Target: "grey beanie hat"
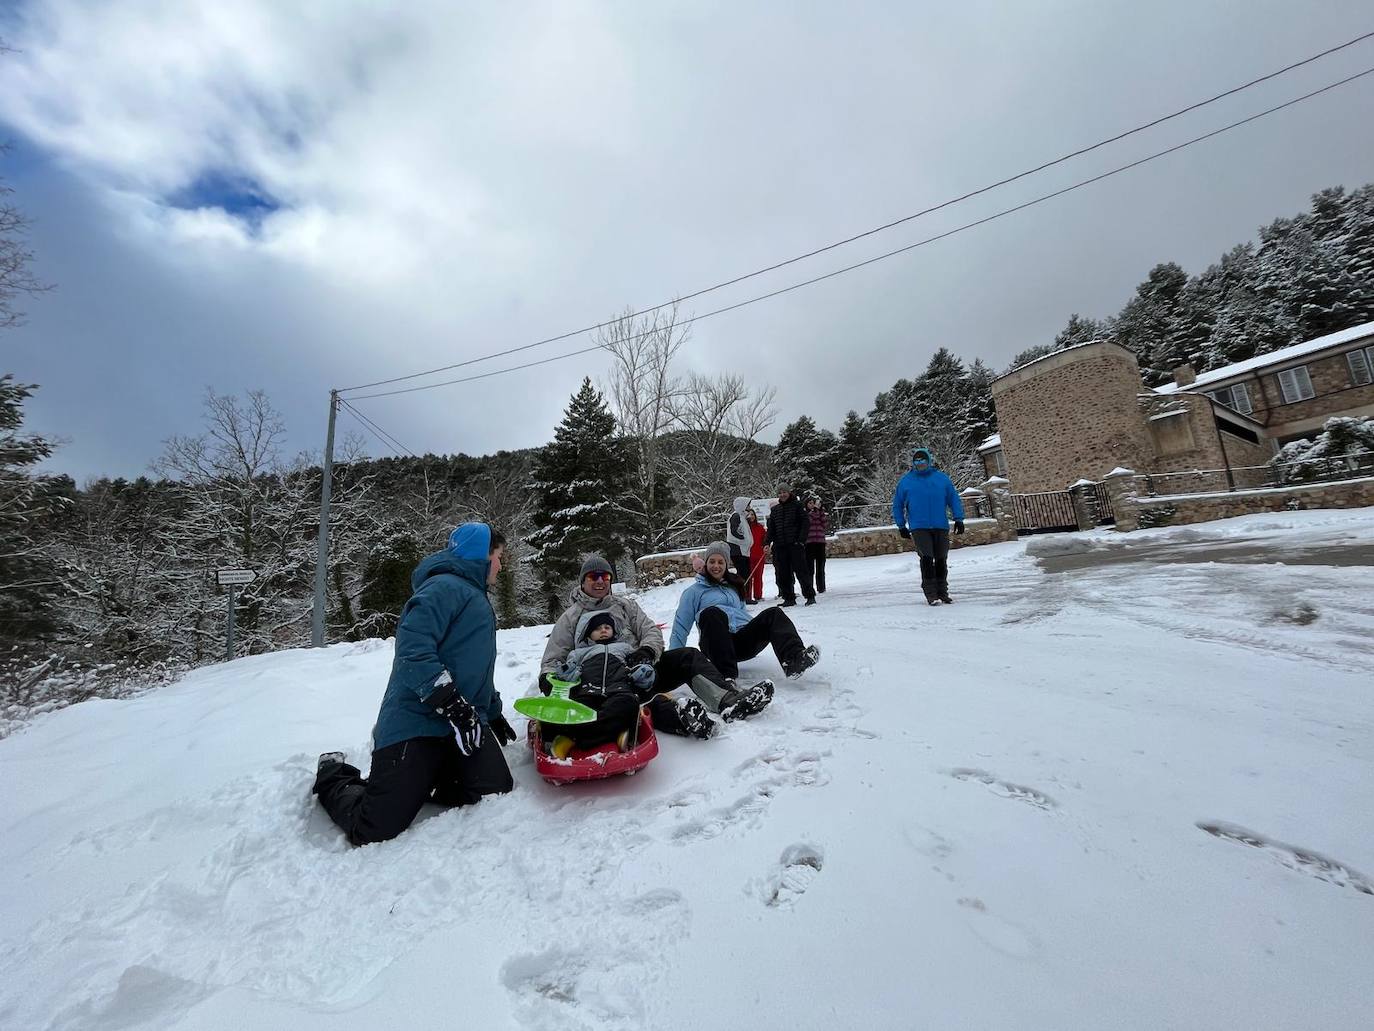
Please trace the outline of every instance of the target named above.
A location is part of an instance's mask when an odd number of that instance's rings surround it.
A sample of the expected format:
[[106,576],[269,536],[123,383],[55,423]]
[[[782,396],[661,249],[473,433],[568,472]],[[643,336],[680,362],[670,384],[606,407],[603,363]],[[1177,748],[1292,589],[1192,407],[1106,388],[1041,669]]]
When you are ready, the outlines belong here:
[[614,570],[604,557],[595,554],[587,557],[582,564],[579,574],[579,583],[591,572],[603,572],[610,573],[614,579]]
[[725,542],[721,541],[715,541],[707,546],[703,558],[703,562],[713,555],[719,555],[726,561],[727,571],[731,565],[729,549]]

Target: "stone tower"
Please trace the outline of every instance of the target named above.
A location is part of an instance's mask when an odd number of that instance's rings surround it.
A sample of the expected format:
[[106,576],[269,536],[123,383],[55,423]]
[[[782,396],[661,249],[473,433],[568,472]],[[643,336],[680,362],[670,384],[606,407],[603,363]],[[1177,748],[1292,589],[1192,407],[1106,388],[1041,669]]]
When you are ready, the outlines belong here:
[[1138,407],[1138,396],[1144,392],[1136,357],[1127,348],[1108,341],[1093,341],[1053,353],[1012,371],[993,382],[992,389],[1002,447],[1013,489],[1018,492],[1061,490],[1081,479],[1099,480],[1118,465],[1143,471],[1152,465],[1155,449]]

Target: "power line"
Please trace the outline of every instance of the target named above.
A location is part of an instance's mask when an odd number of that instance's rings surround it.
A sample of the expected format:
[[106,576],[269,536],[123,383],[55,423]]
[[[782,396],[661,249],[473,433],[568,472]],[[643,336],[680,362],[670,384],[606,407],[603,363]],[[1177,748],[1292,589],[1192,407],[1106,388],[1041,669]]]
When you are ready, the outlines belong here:
[[420,457],[358,410],[345,399],[339,398],[340,405],[347,409],[365,428],[370,430],[382,443],[398,453],[403,451],[413,457]]
[[424,371],[343,388],[342,392],[365,389],[427,376],[543,346],[602,329],[628,318],[633,318],[728,287],[808,259],[898,226],[994,190],[1119,141],[1204,107],[1374,37],[1371,31],[1217,94],[1122,132],[992,183],[886,223],[795,256],[675,298],[616,318],[519,346]]
[[[825,281],[961,233],[1117,175],[1303,102],[1374,73],[1374,67],[1217,129],[1073,184],[952,229],[812,278],[680,321],[678,325],[685,326]],[[602,344],[481,374],[412,387],[355,396],[353,401],[405,394],[492,377],[604,349]],[[655,330],[651,330],[631,339],[642,340]]]

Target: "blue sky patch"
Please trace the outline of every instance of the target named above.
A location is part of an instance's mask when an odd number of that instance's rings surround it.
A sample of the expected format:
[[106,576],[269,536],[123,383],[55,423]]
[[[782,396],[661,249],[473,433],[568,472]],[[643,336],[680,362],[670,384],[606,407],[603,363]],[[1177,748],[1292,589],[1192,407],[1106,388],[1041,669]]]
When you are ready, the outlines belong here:
[[229,174],[218,171],[210,171],[200,175],[189,185],[166,198],[166,203],[173,207],[188,210],[207,208],[217,208],[256,227],[269,215],[281,208],[282,204],[255,180],[246,176]]

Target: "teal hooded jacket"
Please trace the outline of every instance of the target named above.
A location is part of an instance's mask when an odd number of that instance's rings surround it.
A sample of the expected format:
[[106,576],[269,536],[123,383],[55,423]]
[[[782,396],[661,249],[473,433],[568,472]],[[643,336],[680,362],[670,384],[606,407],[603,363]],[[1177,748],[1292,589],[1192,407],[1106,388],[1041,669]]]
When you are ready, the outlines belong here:
[[450,549],[423,558],[412,574],[412,596],[403,608],[396,634],[393,667],[373,732],[374,750],[414,737],[442,737],[454,733],[448,721],[423,702],[434,692],[436,679],[447,669],[459,694],[474,706],[484,724],[502,712],[502,701],[494,685],[496,617],[486,594],[491,534],[485,523],[466,523],[453,532]]

